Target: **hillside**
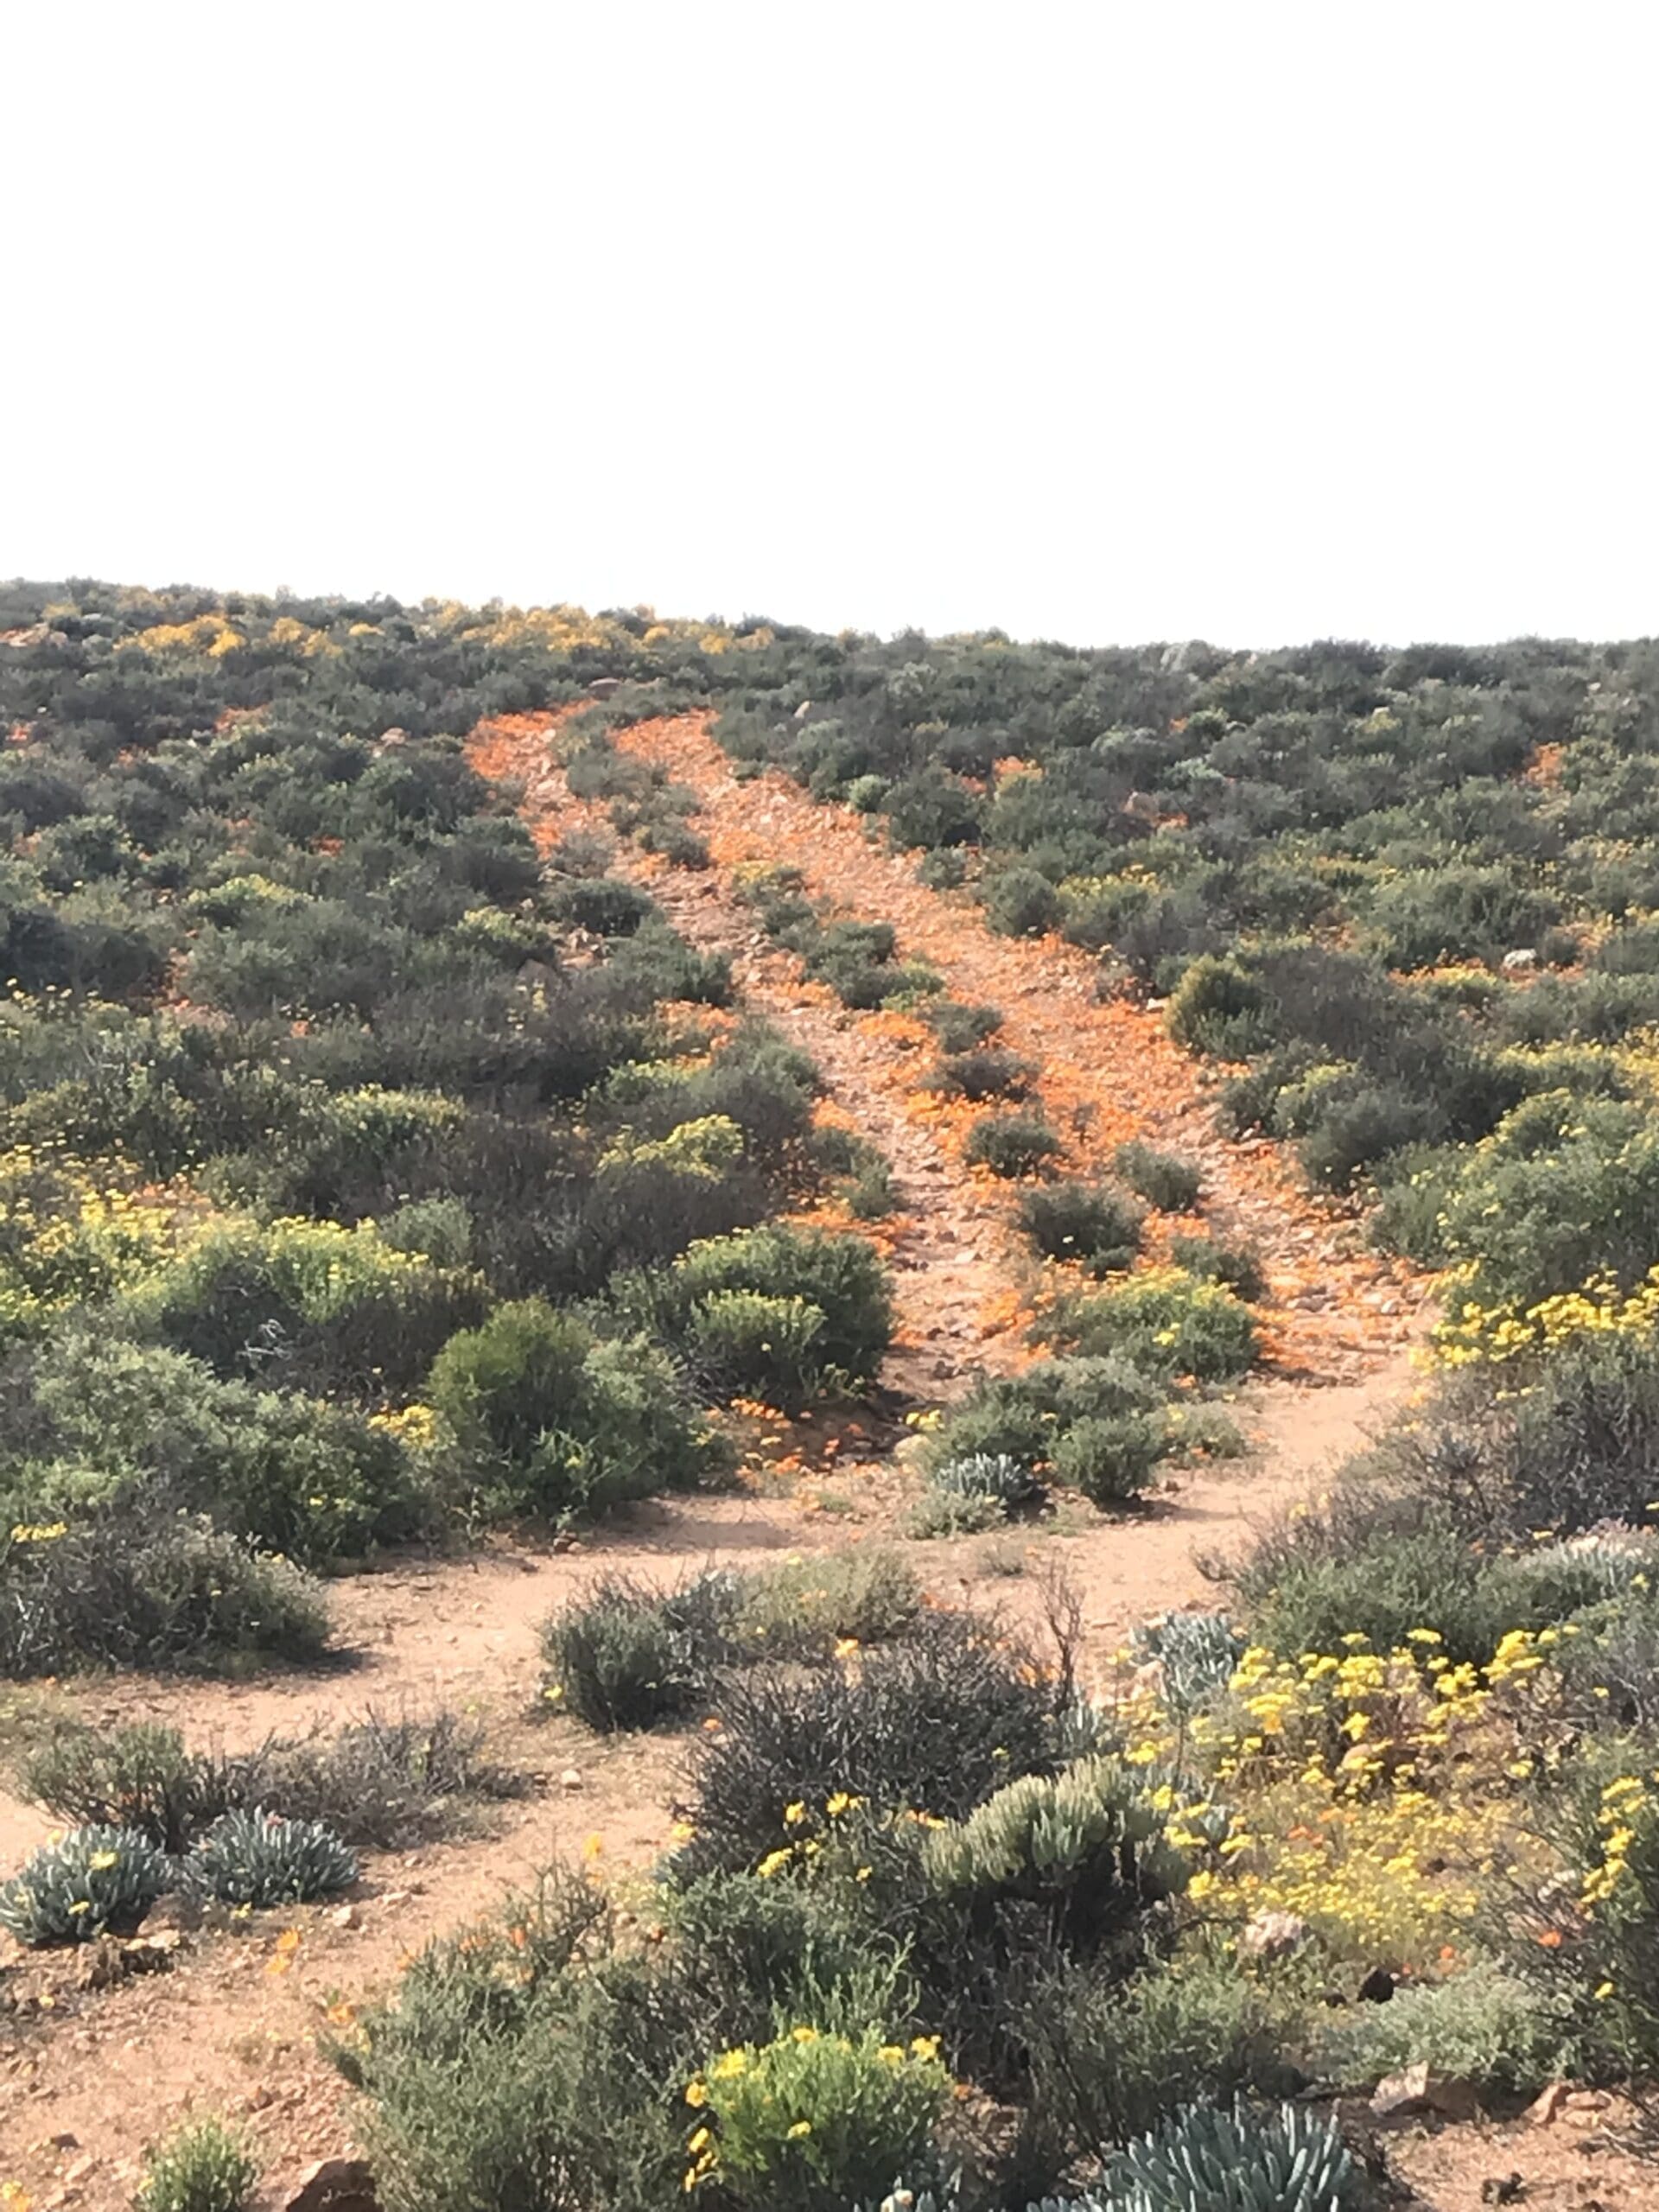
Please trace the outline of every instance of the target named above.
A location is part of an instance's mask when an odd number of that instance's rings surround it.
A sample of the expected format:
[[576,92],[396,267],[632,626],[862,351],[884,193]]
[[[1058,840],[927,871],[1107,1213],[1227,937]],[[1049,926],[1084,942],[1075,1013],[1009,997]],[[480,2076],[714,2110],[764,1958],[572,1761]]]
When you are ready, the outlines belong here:
[[151,2212],[287,2201],[307,2159],[361,2156],[385,2212],[874,2207],[899,2176],[958,2211],[1094,2202],[1185,2204],[1156,2164],[1185,2104],[1245,2094],[1267,2158],[1296,2092],[1325,2173],[1305,2212],[1385,2202],[1384,2184],[1459,2208],[1513,2167],[1530,2199],[1647,2204],[1640,2117],[1659,2056],[1649,1962],[1659,1916],[1659,1603],[1650,1589],[1659,1425],[1659,645],[1075,649],[542,610],[130,590],[79,582],[0,587],[0,1394],[2,1889],[0,2185],[39,2204],[124,2204],[164,2143]]

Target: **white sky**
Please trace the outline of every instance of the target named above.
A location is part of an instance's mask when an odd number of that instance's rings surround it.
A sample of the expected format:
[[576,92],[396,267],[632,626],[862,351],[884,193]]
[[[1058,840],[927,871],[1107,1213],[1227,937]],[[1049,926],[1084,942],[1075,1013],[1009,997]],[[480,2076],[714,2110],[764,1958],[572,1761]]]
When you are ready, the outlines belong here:
[[1659,376],[1656,376],[1659,10],[1644,0],[1092,1],[931,0],[391,5],[361,0],[27,8],[11,0],[0,54],[6,158],[8,312],[0,351],[0,573],[657,607],[675,614],[761,613],[829,628],[985,627],[1094,644],[1197,635],[1233,643],[1659,632]]

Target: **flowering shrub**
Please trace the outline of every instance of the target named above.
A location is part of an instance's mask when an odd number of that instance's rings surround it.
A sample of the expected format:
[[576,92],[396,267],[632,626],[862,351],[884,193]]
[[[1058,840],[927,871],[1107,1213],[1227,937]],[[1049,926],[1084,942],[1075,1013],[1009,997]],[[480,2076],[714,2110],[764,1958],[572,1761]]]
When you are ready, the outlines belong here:
[[938,2037],[894,2042],[872,2026],[854,2036],[798,2024],[768,2043],[744,2044],[721,2052],[692,2079],[683,2094],[695,2118],[688,2134],[687,2193],[715,2180],[726,2201],[761,2212],[784,2201],[804,2212],[843,2212],[850,2199],[881,2193],[896,2172],[918,2163],[950,2096],[951,2079],[939,2060]]

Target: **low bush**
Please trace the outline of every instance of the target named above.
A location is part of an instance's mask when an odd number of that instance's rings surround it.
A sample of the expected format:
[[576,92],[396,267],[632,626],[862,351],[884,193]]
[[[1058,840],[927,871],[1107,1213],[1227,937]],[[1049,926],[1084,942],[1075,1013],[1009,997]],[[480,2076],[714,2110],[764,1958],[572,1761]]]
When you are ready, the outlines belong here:
[[1217,1282],[1247,1302],[1260,1299],[1266,1287],[1266,1279],[1257,1251],[1242,1240],[1224,1240],[1202,1236],[1181,1236],[1172,1238],[1169,1249],[1171,1263],[1198,1280]]
[[1203,1178],[1197,1166],[1176,1154],[1159,1150],[1137,1139],[1118,1145],[1114,1158],[1117,1173],[1134,1192],[1161,1211],[1179,1213],[1190,1212],[1199,1200]]
[[227,1812],[200,1839],[185,1864],[184,1878],[189,1887],[233,1906],[264,1909],[281,1904],[308,1902],[352,1886],[359,1872],[355,1855],[334,1831],[320,1822],[284,1818],[259,1806]]
[[78,1828],[35,1851],[17,1874],[0,1886],[0,1924],[26,1947],[92,1941],[109,1929],[130,1934],[156,1899],[174,1885],[174,1866],[149,1839],[136,1829],[98,1825]]
[[457,1333],[437,1356],[427,1383],[427,1397],[450,1424],[462,1448],[479,1456],[476,1492],[481,1510],[498,1517],[525,1514],[555,1522],[662,1491],[691,1486],[724,1464],[720,1446],[698,1414],[668,1357],[642,1338],[599,1339],[576,1318],[532,1299],[501,1306],[480,1329]]
[[219,2121],[209,2118],[181,2126],[145,2153],[143,2174],[134,2200],[137,2212],[244,2212],[252,2196],[259,2171],[241,2139]]
[[798,2023],[769,2042],[722,2050],[693,2077],[684,2094],[694,2113],[684,2187],[689,2192],[711,2182],[724,2200],[747,2212],[767,2212],[784,2201],[801,2212],[847,2212],[849,2202],[885,2190],[894,2174],[919,2163],[950,2100],[952,2080],[938,2056],[938,2038],[913,2038],[908,2044],[873,2026],[854,2037]]
[[963,1816],[1007,1777],[1051,1766],[1066,1684],[1043,1678],[1014,1650],[1001,1649],[982,1627],[951,1616],[933,1614],[906,1642],[864,1653],[855,1668],[761,1666],[734,1675],[721,1687],[718,1729],[701,1740],[683,1815],[695,1832],[675,1859],[677,1878],[749,1868],[789,1834],[785,1811],[797,1802],[820,1807],[833,1797],[862,1798],[876,1811],[918,1810],[949,1818]]
[[1041,2113],[1046,2133],[1062,2145],[1083,2145],[1095,2158],[1158,2122],[1173,2107],[1199,2098],[1248,2092],[1282,2096],[1303,2087],[1303,2078],[1285,2054],[1300,2028],[1296,1994],[1241,1972],[1235,1959],[1200,1951],[1182,1957],[1175,1972],[1157,1962],[1124,1981],[1102,1976],[1091,1961],[1058,1967],[1041,1978],[1021,2008],[1018,2027],[1031,2057],[1033,2113]]
[[1056,886],[1038,870],[1027,867],[1012,867],[986,876],[981,887],[987,918],[990,926],[1003,934],[1018,937],[1042,935],[1056,928],[1061,918],[1063,903]]
[[747,1655],[805,1662],[828,1660],[838,1646],[891,1643],[905,1636],[918,1620],[922,1601],[919,1586],[909,1566],[890,1549],[861,1548],[786,1561],[738,1580],[735,1630],[739,1649]]
[[673,1592],[655,1592],[622,1576],[607,1576],[544,1623],[541,1637],[548,1699],[600,1732],[640,1729],[681,1718],[709,1698],[712,1669],[733,1653],[736,1592],[728,1575],[704,1575]]
[[693,1306],[685,1330],[687,1354],[715,1395],[757,1397],[792,1413],[818,1392],[823,1369],[815,1348],[827,1325],[823,1310],[805,1298],[768,1296],[751,1289],[715,1291]]
[[[855,1386],[872,1378],[890,1342],[893,1319],[889,1281],[881,1262],[865,1238],[773,1224],[694,1243],[665,1274],[620,1281],[613,1291],[624,1309],[688,1348],[696,1343],[702,1316],[714,1301],[740,1296],[746,1302],[717,1309],[730,1317],[727,1345],[741,1343],[750,1389],[761,1382],[796,1396],[836,1378]],[[767,1361],[774,1370],[769,1376],[755,1372]],[[782,1333],[768,1333],[774,1314]]]
[[1046,1336],[1090,1356],[1120,1354],[1153,1376],[1187,1376],[1202,1382],[1217,1382],[1235,1379],[1253,1365],[1257,1351],[1255,1325],[1247,1306],[1220,1282],[1199,1281],[1177,1267],[1144,1269],[1113,1288],[1059,1300],[1041,1325]]
[[1039,1072],[1035,1064],[1017,1055],[996,1048],[981,1047],[949,1054],[938,1064],[928,1078],[928,1088],[978,1104],[998,1097],[1018,1101],[1027,1096],[1033,1087]]
[[1063,1180],[1022,1192],[1014,1217],[1022,1230],[1045,1258],[1077,1262],[1088,1273],[1098,1276],[1130,1268],[1139,1251],[1144,1226],[1141,1209],[1128,1194],[1103,1185]]
[[1099,1506],[1124,1503],[1138,1497],[1147,1485],[1166,1446],[1166,1430],[1160,1419],[1147,1414],[1086,1416],[1071,1423],[1058,1434],[1052,1451],[1052,1470],[1057,1483],[1079,1491]]
[[71,1823],[117,1825],[137,1829],[176,1857],[226,1812],[261,1804],[291,1819],[324,1821],[347,1843],[386,1850],[408,1848],[453,1832],[475,1802],[515,1793],[516,1779],[485,1758],[483,1728],[444,1707],[423,1715],[385,1716],[371,1708],[330,1736],[272,1737],[243,1753],[191,1751],[178,1731],[156,1724],[135,1724],[106,1730],[71,1721],[55,1726],[20,1759],[16,1775],[21,1793]]
[[318,1587],[287,1561],[257,1553],[199,1518],[136,1506],[74,1524],[57,1523],[17,1529],[0,1555],[0,1673],[16,1678],[68,1672],[95,1664],[223,1670],[255,1659],[302,1662],[319,1656],[327,1640],[327,1617]]
[[1091,1358],[1070,1357],[1037,1361],[1016,1376],[988,1378],[950,1412],[942,1426],[929,1440],[925,1465],[930,1468],[954,1459],[981,1453],[1005,1455],[1030,1469],[1051,1461],[1059,1439],[1071,1425],[1086,1419],[1116,1420],[1157,1413],[1164,1395],[1157,1383],[1122,1357]]
[[967,1003],[941,995],[920,1008],[921,1017],[933,1031],[942,1052],[953,1053],[970,1051],[982,1045],[1002,1027],[1002,1011],[995,1006]]
[[1042,1174],[1063,1148],[1058,1135],[1035,1114],[1015,1114],[983,1116],[969,1131],[963,1154],[969,1166],[983,1166],[1000,1179],[1014,1179]]
[[1435,2075],[1507,2094],[1529,2093],[1546,2082],[1575,2072],[1568,2011],[1552,1993],[1490,1961],[1477,1961],[1443,1980],[1400,1986],[1389,2005],[1358,2003],[1323,2014],[1308,2058],[1320,2078],[1344,2090],[1369,2091],[1381,2078],[1422,2063]]

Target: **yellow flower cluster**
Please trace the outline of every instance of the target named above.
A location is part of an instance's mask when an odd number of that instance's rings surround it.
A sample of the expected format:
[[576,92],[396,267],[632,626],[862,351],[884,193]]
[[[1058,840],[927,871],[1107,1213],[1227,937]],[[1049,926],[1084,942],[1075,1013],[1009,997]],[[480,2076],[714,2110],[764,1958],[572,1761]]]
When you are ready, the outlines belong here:
[[1635,1776],[1623,1776],[1608,1783],[1601,1792],[1597,1817],[1601,1857],[1588,1871],[1580,1897],[1580,1908],[1588,1915],[1611,1899],[1628,1874],[1629,1856],[1637,1840],[1639,1828],[1654,1809],[1654,1800],[1647,1780]]
[[1649,1343],[1659,1332],[1659,1268],[1654,1268],[1636,1291],[1624,1294],[1611,1276],[1593,1277],[1579,1289],[1554,1296],[1519,1311],[1512,1306],[1485,1306],[1469,1300],[1433,1331],[1433,1357],[1441,1367],[1501,1363],[1549,1351],[1596,1335],[1626,1335]]

